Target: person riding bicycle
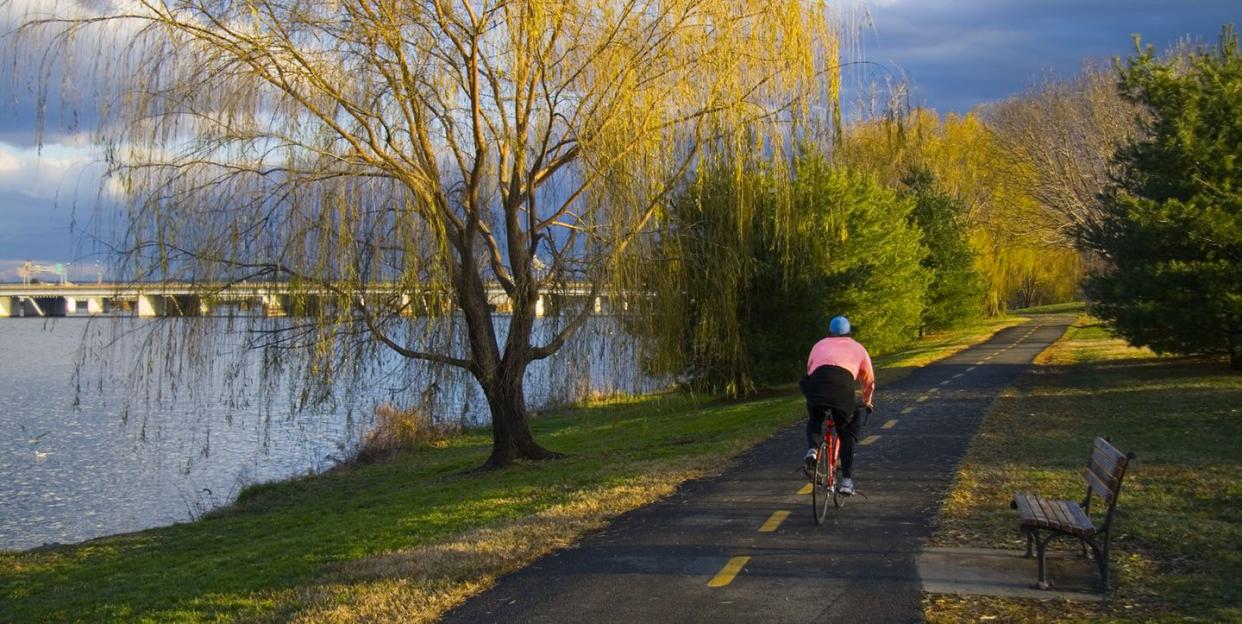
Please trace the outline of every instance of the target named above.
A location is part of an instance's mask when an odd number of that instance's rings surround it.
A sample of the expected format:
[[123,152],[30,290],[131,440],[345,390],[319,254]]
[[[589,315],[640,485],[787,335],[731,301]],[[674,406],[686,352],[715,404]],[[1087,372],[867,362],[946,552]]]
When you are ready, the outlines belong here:
[[840,439],[840,457],[843,480],[839,491],[843,494],[852,495],[856,489],[852,479],[854,450],[862,424],[861,419],[856,417],[855,381],[862,385],[862,404],[870,415],[875,385],[875,377],[868,351],[862,345],[850,337],[851,328],[847,317],[837,315],[829,322],[829,334],[814,345],[808,357],[806,376],[802,377],[799,385],[807,401],[808,419],[806,430],[808,446],[805,461],[810,471],[814,470],[818,445],[823,439],[822,427],[826,416],[830,413]]

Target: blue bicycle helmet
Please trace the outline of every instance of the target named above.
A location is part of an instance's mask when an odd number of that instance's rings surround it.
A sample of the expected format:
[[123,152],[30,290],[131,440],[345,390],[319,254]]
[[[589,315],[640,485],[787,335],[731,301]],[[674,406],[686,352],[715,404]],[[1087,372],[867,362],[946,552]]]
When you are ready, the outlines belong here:
[[843,316],[837,316],[832,318],[829,325],[829,336],[847,336],[850,334],[851,328],[850,324],[847,318]]

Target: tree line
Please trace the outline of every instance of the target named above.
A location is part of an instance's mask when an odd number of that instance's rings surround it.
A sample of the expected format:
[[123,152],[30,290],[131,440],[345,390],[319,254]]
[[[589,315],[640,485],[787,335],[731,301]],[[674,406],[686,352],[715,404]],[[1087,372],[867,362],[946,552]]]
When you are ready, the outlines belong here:
[[[105,205],[99,233],[125,276],[201,283],[204,297],[220,284],[266,278],[334,296],[304,321],[262,320],[247,343],[263,352],[263,375],[283,376],[314,401],[343,384],[365,384],[379,352],[467,373],[484,392],[493,420],[492,466],[555,456],[531,437],[523,383],[529,363],[558,354],[590,316],[594,295],[608,294],[646,350],[649,367],[735,396],[794,376],[802,354],[833,314],[849,314],[866,342],[880,353],[978,316],[1075,296],[1085,271],[1096,312],[1137,343],[1169,350],[1231,350],[1239,364],[1237,36],[1227,29],[1219,46],[1165,57],[1147,49],[1112,69],[1094,69],[964,116],[900,110],[846,125],[840,110],[842,49],[851,49],[849,20],[825,7],[792,0],[689,0],[662,2],[367,0],[137,0],[126,7],[0,2],[10,24],[6,65],[38,67],[33,90],[41,99],[56,84],[66,105],[86,107],[121,206]],[[210,366],[215,351],[200,325],[177,325],[201,340],[161,342],[185,347],[142,368],[154,377]],[[537,319],[538,298],[584,282],[593,286],[585,302]],[[498,321],[487,298],[487,284],[502,286],[513,313]],[[407,320],[429,290],[450,301],[422,308],[422,321]],[[376,298],[367,286],[376,281],[404,284],[404,291]],[[1180,318],[1209,328],[1186,338]]]
[[702,169],[664,214],[660,269],[652,278],[662,303],[643,334],[658,338],[657,365],[713,392],[743,397],[762,385],[787,383],[801,374],[798,355],[825,333],[826,320],[839,313],[850,317],[861,340],[879,354],[899,348],[925,333],[954,328],[980,316],[1003,314],[1007,309],[1086,298],[1091,312],[1132,343],[1164,353],[1224,353],[1235,368],[1242,368],[1242,221],[1239,206],[1242,124],[1242,72],[1236,31],[1226,26],[1217,46],[1178,47],[1162,54],[1150,47],[1110,66],[1090,64],[1075,78],[1049,81],[1022,94],[962,116],[917,110],[853,124],[828,144],[804,143],[788,157],[790,175],[777,179],[765,173],[770,164],[740,157],[722,166]]

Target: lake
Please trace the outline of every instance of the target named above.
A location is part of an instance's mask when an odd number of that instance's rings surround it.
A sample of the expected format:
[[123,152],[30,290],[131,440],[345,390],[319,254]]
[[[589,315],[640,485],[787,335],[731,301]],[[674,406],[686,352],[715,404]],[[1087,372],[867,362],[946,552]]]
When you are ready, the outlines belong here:
[[[115,317],[90,318],[0,318],[0,510],[0,550],[26,549],[49,543],[67,543],[190,520],[211,509],[231,502],[245,485],[324,471],[350,456],[372,423],[375,404],[387,400],[406,406],[411,397],[428,397],[427,382],[396,356],[372,372],[326,406],[296,409],[295,387],[281,382],[259,393],[256,381],[236,382],[237,369],[223,366],[164,379],[158,371],[139,387],[129,383],[134,367],[148,363],[135,355],[148,331],[178,323],[225,323],[219,319],[165,319],[157,321]],[[578,400],[588,393],[648,393],[664,383],[638,373],[637,356],[614,319],[596,316],[567,347],[573,351],[532,364],[525,381],[531,409]],[[470,377],[451,370],[435,379],[435,413],[442,419],[477,426],[487,422],[486,403]],[[82,344],[96,345],[122,335],[116,346],[83,356]],[[243,362],[241,369],[255,369],[257,362]],[[74,374],[77,363],[84,362],[80,375]]]

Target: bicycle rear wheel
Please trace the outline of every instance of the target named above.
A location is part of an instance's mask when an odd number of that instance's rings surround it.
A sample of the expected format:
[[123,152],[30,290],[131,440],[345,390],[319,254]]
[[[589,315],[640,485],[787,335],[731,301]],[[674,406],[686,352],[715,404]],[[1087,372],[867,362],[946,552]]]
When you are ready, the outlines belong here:
[[824,522],[830,502],[833,500],[835,491],[835,470],[827,443],[821,442],[817,454],[817,459],[812,484],[812,495],[813,511],[816,524],[820,525]]
[[840,509],[844,504],[847,497],[841,493],[838,484],[839,461],[840,439],[834,432],[831,438],[831,456],[832,460],[830,465],[831,475],[830,481],[833,485],[831,492],[833,503],[835,508]]

